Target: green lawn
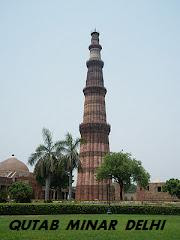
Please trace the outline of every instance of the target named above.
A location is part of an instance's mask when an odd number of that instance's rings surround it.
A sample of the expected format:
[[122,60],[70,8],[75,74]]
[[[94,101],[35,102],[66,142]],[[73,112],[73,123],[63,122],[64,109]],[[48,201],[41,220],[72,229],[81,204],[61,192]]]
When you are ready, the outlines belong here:
[[[0,240],[84,240],[88,239],[97,240],[104,240],[108,239],[117,240],[180,240],[180,216],[147,215],[108,215],[104,214],[94,215],[75,215],[48,215],[34,216],[30,215],[26,216],[0,216]],[[58,219],[60,222],[60,226],[58,230],[26,230],[13,231],[9,229],[9,225],[11,221],[16,220],[33,220],[37,219],[42,221],[47,219],[49,223],[53,220]],[[106,219],[108,223],[112,220],[118,220],[116,230],[66,230],[67,225],[71,219],[76,220],[97,220],[101,221]],[[164,230],[125,230],[126,225],[128,220],[135,220],[167,220]]]

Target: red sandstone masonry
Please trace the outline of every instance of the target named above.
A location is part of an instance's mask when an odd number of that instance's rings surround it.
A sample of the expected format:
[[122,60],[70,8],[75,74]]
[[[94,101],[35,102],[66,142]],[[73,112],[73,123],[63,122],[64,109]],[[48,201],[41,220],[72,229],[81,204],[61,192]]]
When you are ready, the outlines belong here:
[[100,52],[102,48],[99,42],[99,33],[93,32],[91,35],[91,45],[89,46],[90,54],[90,58],[87,62],[88,71],[87,74],[86,86],[83,90],[85,96],[84,109],[83,122],[80,126],[80,131],[81,137],[85,140],[85,144],[80,145],[80,158],[81,166],[78,170],[78,176],[76,190],[76,200],[107,200],[107,190],[108,186],[107,181],[97,182],[95,176],[97,167],[101,165],[104,155],[109,152],[109,140],[108,136],[110,132],[110,125],[107,124],[106,119],[105,101],[106,89],[104,88],[103,73],[102,69],[104,64],[101,59]]

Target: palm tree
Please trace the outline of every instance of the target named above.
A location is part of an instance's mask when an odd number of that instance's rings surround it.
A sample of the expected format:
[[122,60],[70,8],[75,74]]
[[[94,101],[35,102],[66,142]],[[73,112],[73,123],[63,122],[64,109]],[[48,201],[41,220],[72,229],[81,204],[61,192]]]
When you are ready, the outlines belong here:
[[45,180],[45,201],[49,200],[49,195],[51,180],[52,174],[58,169],[61,164],[62,158],[61,147],[59,144],[60,142],[53,143],[52,139],[52,135],[50,131],[48,129],[44,128],[43,128],[42,132],[44,144],[40,144],[36,149],[34,153],[31,154],[28,160],[28,162],[31,166],[35,164],[35,166],[34,173],[43,180]]
[[79,155],[77,150],[79,146],[80,143],[82,143],[82,139],[79,138],[73,139],[72,135],[69,133],[67,133],[64,141],[59,142],[59,146],[61,151],[65,154],[66,164],[66,168],[69,178],[69,192],[68,197],[70,201],[72,198],[72,190],[73,174],[73,170],[77,168],[79,164]]

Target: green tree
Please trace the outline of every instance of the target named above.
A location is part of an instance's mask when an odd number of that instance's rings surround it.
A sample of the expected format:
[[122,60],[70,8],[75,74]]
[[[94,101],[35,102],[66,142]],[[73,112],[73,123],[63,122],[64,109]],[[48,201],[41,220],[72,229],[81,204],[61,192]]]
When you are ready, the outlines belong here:
[[57,172],[57,171],[61,166],[62,168],[62,156],[61,152],[60,141],[53,143],[52,139],[52,135],[50,131],[48,129],[44,128],[43,128],[42,132],[43,140],[44,144],[40,144],[36,149],[34,153],[32,153],[28,160],[28,162],[31,166],[35,164],[34,172],[37,177],[37,180],[41,180],[40,182],[46,181],[45,182],[45,201],[49,200],[49,194],[51,182],[52,175]]
[[69,179],[67,172],[65,171],[61,172],[56,173],[58,174],[53,174],[51,184],[51,188],[55,189],[57,192],[58,199],[62,198],[62,189],[66,189],[68,186],[68,179],[69,181],[68,177]]
[[135,193],[137,189],[137,185],[136,185],[132,183],[130,186],[125,189],[125,192],[128,193]]
[[73,199],[72,198],[72,190],[73,174],[73,170],[77,168],[79,164],[79,157],[78,150],[79,144],[83,142],[80,138],[73,139],[72,135],[69,133],[67,133],[64,141],[61,141],[59,146],[61,151],[65,154],[66,164],[66,170],[68,174],[69,178],[69,191],[68,196],[69,194],[69,200]]
[[11,199],[13,199],[17,202],[23,203],[27,202],[31,202],[32,194],[33,190],[32,192],[32,187],[29,185],[23,182],[18,181],[18,182],[13,183],[9,188],[9,192]]
[[129,188],[132,183],[136,183],[142,186],[142,187],[146,187],[148,184],[150,177],[149,173],[144,169],[140,161],[138,161],[132,157],[130,153],[119,152],[117,153],[110,153],[106,155],[105,154],[104,161],[101,166],[97,170],[97,180],[107,179],[111,175],[112,179],[119,184],[120,188],[120,200],[124,199],[123,198],[123,190],[125,190]]
[[169,192],[170,195],[175,196],[179,198],[180,198],[180,181],[179,179],[175,179],[174,178],[167,180],[164,186],[163,187],[163,191],[165,192]]
[[1,189],[0,194],[0,203],[7,202],[8,195],[7,194],[7,190],[5,189]]

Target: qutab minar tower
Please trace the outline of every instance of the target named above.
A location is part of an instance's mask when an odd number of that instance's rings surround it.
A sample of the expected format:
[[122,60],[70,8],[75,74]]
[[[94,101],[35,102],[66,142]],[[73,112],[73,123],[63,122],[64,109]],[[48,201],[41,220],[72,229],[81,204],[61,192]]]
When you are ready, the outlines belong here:
[[91,43],[89,47],[90,53],[90,57],[86,64],[88,69],[86,82],[86,86],[83,91],[85,97],[83,123],[80,124],[80,130],[81,138],[85,140],[85,143],[80,145],[80,158],[81,166],[78,170],[78,174],[76,190],[76,200],[107,200],[107,182],[106,180],[99,182],[96,179],[96,170],[101,164],[103,160],[104,155],[109,152],[109,141],[110,125],[106,121],[105,96],[107,91],[104,85],[103,76],[103,72],[102,70],[104,63],[101,59],[101,51],[102,47],[99,43],[99,33],[95,31],[91,33]]

